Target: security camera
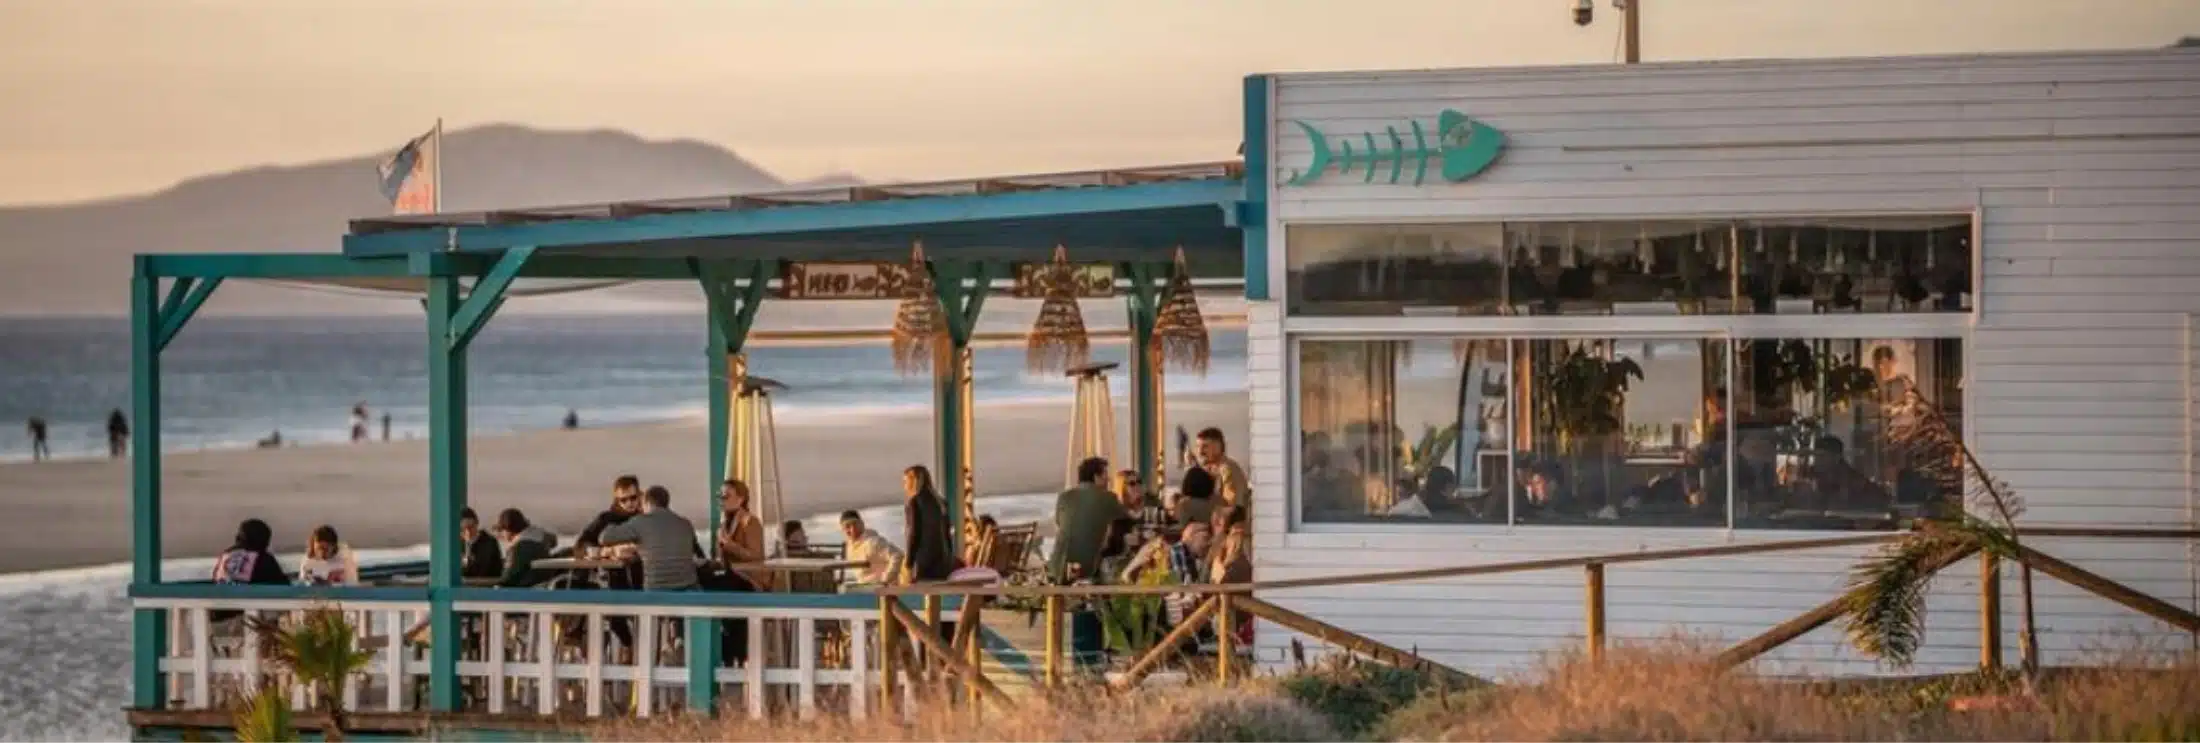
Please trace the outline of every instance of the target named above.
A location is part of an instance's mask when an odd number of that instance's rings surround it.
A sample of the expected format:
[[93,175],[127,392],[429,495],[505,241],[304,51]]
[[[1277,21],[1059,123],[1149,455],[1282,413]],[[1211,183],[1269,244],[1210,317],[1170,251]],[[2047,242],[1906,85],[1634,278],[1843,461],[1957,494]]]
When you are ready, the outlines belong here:
[[1586,26],[1592,23],[1594,11],[1594,0],[1577,0],[1573,13],[1574,23],[1578,26]]

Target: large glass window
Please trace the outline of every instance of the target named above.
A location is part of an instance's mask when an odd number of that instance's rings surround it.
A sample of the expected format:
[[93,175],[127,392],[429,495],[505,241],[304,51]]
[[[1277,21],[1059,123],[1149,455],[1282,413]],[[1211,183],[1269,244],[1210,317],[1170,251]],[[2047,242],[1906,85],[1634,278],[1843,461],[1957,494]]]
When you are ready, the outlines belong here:
[[1291,225],[1287,230],[1288,312],[1303,316],[1390,315],[1593,315],[1901,313],[1969,311],[1974,291],[1970,215],[1683,221],[1516,222],[1457,225]]
[[1303,523],[1437,522],[1850,530],[1888,529],[1905,519],[1961,507],[1961,468],[1950,442],[1961,441],[1961,340],[1951,339],[1619,337],[1407,340],[1304,340],[1298,341],[1299,501]]

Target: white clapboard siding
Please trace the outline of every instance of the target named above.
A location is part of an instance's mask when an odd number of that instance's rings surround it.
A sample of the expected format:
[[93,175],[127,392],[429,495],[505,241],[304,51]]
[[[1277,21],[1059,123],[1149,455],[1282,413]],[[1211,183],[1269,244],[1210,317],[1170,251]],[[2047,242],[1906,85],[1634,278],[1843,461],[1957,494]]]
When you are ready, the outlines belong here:
[[[1508,150],[1494,167],[1465,184],[1367,184],[1354,173],[1271,190],[1271,287],[1284,288],[1285,225],[1296,223],[1693,218],[1935,211],[1980,214],[1980,311],[1967,339],[1967,437],[1991,470],[2027,500],[2029,524],[2190,528],[2195,522],[2193,435],[2200,430],[2200,326],[2200,49],[2155,51],[1282,75],[1273,82],[1271,160],[1280,184],[1311,152],[1295,120],[1340,140],[1371,132],[1387,147],[1387,128],[1456,108],[1507,133]],[[1269,580],[1820,536],[1816,534],[1676,529],[1291,525],[1286,444],[1298,440],[1287,407],[1286,323],[1280,297],[1250,304],[1249,364],[1258,575]],[[1559,571],[1275,592],[1268,600],[1477,673],[1504,674],[1532,668],[1541,653],[1578,643],[1583,633],[1582,571]],[[1609,634],[1649,639],[1678,631],[1724,642],[1744,639],[1836,596],[1863,547],[1788,554],[1611,566],[1607,575]],[[2040,575],[2035,589],[2042,644],[2050,663],[2138,643],[2190,643],[2164,625]],[[2036,539],[2035,547],[2183,607],[2196,608],[2197,548],[2176,542]],[[1977,563],[1963,562],[1944,573],[1929,600],[1929,631],[1919,670],[1960,670],[1978,658]],[[1886,672],[1846,647],[1837,622],[1768,656],[1766,668],[1823,673]],[[2018,606],[2013,569],[2004,570],[2006,653],[2014,659]],[[1265,625],[1257,641],[1260,658],[1279,659],[1294,635]]]

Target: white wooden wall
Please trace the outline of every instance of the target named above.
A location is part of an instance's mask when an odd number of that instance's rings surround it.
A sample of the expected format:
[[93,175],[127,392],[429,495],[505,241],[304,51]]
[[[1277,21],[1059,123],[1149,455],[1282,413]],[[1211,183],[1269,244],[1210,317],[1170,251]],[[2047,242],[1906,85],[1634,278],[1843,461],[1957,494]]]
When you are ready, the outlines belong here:
[[[1547,527],[1290,527],[1288,497],[1287,332],[1305,329],[1281,317],[1285,224],[1300,222],[1418,222],[1978,211],[1982,220],[1981,311],[1968,342],[1970,439],[1986,463],[2029,501],[2031,524],[2182,527],[2194,525],[2195,318],[2200,305],[2200,49],[2137,52],[1292,75],[1274,81],[1272,159],[1280,183],[1310,152],[1291,120],[1305,120],[1336,139],[1457,109],[1508,133],[1509,149],[1492,169],[1465,184],[1394,185],[1338,175],[1272,191],[1270,265],[1275,301],[1252,303],[1249,362],[1259,577],[1273,579],[1810,536],[1793,532]],[[1476,672],[1514,671],[1582,633],[1582,575],[1566,571],[1387,586],[1295,591],[1264,598]],[[1650,637],[1680,628],[1730,641],[1755,634],[1837,594],[1857,549],[1778,556],[1613,567],[1607,579],[1613,637]],[[2043,646],[2052,662],[2089,649],[2143,642],[2189,649],[2191,637],[2043,577],[2037,587]],[[2195,607],[2194,555],[2184,543],[2037,540],[2037,547],[2182,606]],[[1977,659],[1976,565],[1966,562],[1946,572],[1933,599],[1922,670],[1960,669]],[[1771,657],[1775,669],[1852,673],[1876,670],[1845,647],[1837,627],[1813,633]],[[1258,640],[1264,657],[1275,658],[1291,636],[1270,626]],[[2015,630],[2015,583],[2007,581],[2008,628]]]

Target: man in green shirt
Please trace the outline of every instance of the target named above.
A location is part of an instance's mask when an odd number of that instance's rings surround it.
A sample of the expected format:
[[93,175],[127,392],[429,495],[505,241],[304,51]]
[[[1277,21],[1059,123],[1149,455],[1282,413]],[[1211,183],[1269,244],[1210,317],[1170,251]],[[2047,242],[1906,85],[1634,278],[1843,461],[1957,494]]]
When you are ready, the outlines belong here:
[[1048,565],[1048,576],[1058,582],[1066,582],[1080,575],[1090,575],[1096,570],[1107,531],[1112,523],[1127,516],[1119,500],[1105,489],[1104,482],[1108,475],[1109,463],[1103,458],[1093,457],[1080,462],[1077,471],[1077,485],[1058,495],[1054,514],[1056,533]]

